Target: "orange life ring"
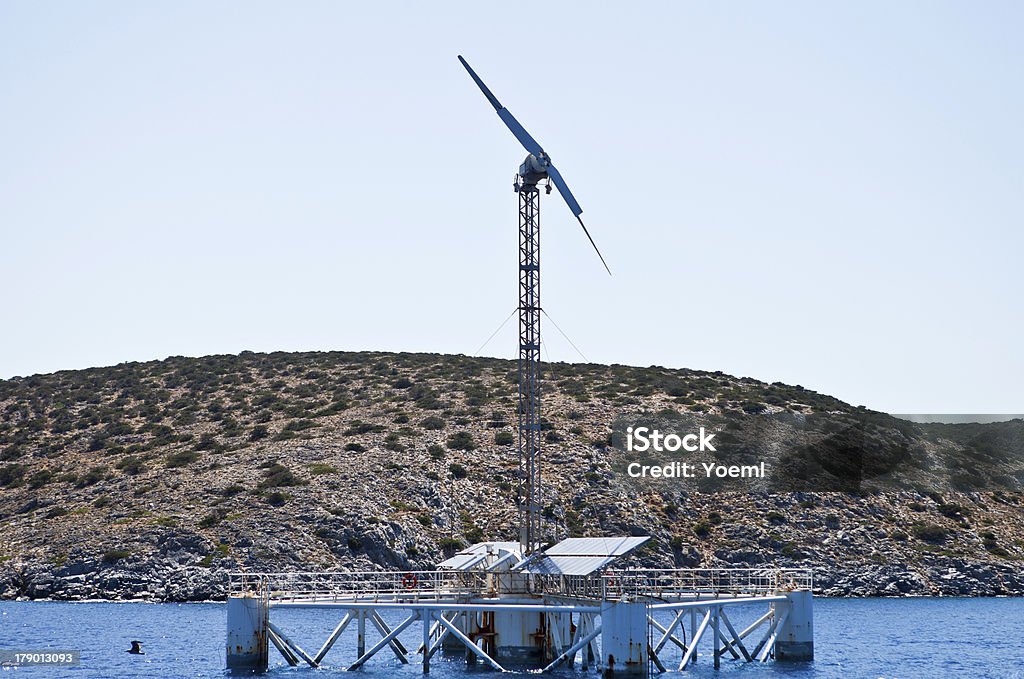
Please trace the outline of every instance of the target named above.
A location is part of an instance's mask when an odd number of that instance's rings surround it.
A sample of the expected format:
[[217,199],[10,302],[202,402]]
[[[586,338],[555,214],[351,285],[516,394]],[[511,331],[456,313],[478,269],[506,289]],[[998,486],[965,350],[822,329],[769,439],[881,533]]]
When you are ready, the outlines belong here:
[[405,573],[402,578],[401,584],[403,588],[407,590],[411,590],[415,589],[418,583],[418,576],[414,573]]

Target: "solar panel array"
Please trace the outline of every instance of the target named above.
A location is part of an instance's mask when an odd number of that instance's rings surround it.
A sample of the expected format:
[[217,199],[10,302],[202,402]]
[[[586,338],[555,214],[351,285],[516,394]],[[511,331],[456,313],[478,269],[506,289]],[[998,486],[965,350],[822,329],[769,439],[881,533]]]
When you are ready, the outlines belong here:
[[[532,557],[519,565],[518,570],[534,574],[553,575],[588,575],[601,570],[646,542],[650,537],[611,537],[607,538],[569,538]],[[487,554],[519,553],[519,542],[485,542],[475,544],[439,564],[438,569],[460,571],[483,570],[488,567]]]

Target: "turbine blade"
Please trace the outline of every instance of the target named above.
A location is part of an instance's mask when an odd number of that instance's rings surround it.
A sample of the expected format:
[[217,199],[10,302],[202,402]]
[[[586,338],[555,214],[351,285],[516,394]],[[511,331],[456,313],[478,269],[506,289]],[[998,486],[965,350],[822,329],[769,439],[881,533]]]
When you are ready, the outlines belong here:
[[517,139],[528,152],[538,157],[545,152],[542,148],[512,115],[505,107],[497,111],[498,115]]
[[548,175],[551,179],[574,215],[578,217],[582,213],[582,209],[572,194],[557,168],[553,164],[548,164],[546,168]]
[[508,128],[527,151],[537,157],[544,152],[542,148],[506,108],[502,106],[498,100],[461,55],[458,58],[471,77],[494,108],[498,115]]
[[609,276],[612,276],[610,269],[605,261],[603,257],[590,234],[579,215],[577,215],[577,219],[583,229],[595,251],[600,259]]
[[458,54],[458,58],[469,74],[495,109],[497,111],[503,108],[500,103],[462,56]]
[[582,212],[582,208],[578,204],[560,173],[555,166],[548,164],[547,169],[548,175],[569,207],[576,217],[586,235],[609,275],[611,275],[611,271],[582,220],[580,216]]

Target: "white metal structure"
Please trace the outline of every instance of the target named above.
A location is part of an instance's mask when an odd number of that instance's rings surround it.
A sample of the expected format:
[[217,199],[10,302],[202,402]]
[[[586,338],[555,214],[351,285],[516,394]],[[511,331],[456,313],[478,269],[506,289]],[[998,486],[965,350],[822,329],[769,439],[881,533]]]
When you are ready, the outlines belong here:
[[[429,672],[430,660],[438,650],[455,648],[499,670],[527,659],[544,672],[579,658],[583,668],[595,665],[603,673],[618,676],[647,676],[650,671],[684,670],[697,660],[700,645],[709,646],[715,668],[724,657],[747,661],[813,658],[812,575],[809,569],[635,569],[576,575],[494,573],[484,570],[341,573],[237,573],[231,577],[229,603],[228,666],[265,668],[267,642],[274,643],[288,663],[319,667],[349,626],[355,624],[355,656],[346,669],[356,669],[387,647],[401,664],[418,654],[424,672]],[[313,654],[269,620],[269,611],[275,607],[338,609],[341,619]],[[741,606],[767,606],[764,614],[739,631],[729,612]],[[398,637],[414,624],[421,626],[420,644],[411,654]],[[510,593],[505,588],[519,578],[528,580],[529,593]],[[405,611],[398,625],[387,625],[380,611]],[[378,640],[367,649],[367,623],[377,631]],[[668,648],[682,656],[678,664],[667,662]],[[531,640],[535,639],[536,656],[522,653]],[[498,555],[493,550],[469,548],[468,553]],[[670,614],[670,621],[658,621],[659,614]]]

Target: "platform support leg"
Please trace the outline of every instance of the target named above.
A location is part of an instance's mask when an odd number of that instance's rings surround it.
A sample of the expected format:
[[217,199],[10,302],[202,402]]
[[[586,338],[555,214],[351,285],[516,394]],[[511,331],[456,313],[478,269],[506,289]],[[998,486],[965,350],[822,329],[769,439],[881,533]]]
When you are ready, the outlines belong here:
[[776,613],[788,612],[778,631],[775,646],[775,660],[805,661],[814,659],[813,624],[813,596],[810,590],[802,590],[785,593],[787,601],[776,604]]
[[713,616],[712,620],[713,632],[713,665],[716,670],[721,668],[721,654],[720,639],[721,635],[720,626],[720,605],[710,609]]
[[265,671],[268,666],[268,625],[269,607],[266,599],[259,596],[229,596],[227,602],[226,660],[228,669],[241,669],[259,672]]
[[[694,640],[696,640],[698,623],[697,620],[697,611],[695,608],[691,608],[689,613],[690,621],[690,645],[695,646]],[[697,662],[699,654],[695,651],[692,654],[692,658],[691,662]]]
[[366,634],[366,620],[367,614],[365,610],[360,609],[358,612],[357,623],[357,658],[361,658],[365,654]]
[[423,674],[429,674],[430,668],[431,631],[433,622],[432,611],[428,609],[424,609],[421,613],[422,621],[422,670]]
[[602,677],[648,677],[649,643],[648,636],[648,606],[645,602],[603,601],[601,613],[601,640],[602,652],[601,663]]

